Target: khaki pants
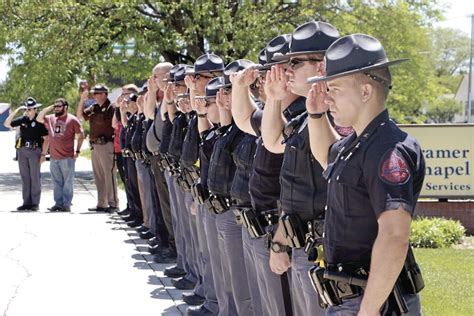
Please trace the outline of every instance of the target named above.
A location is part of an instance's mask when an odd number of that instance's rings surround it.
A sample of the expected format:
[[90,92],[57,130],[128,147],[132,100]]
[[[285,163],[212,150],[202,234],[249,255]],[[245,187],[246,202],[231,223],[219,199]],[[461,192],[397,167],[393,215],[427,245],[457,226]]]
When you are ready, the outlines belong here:
[[105,144],[92,144],[92,164],[95,182],[97,189],[98,201],[97,206],[105,208],[109,207],[118,207],[117,185],[116,180],[116,169],[114,157],[114,146],[112,141]]

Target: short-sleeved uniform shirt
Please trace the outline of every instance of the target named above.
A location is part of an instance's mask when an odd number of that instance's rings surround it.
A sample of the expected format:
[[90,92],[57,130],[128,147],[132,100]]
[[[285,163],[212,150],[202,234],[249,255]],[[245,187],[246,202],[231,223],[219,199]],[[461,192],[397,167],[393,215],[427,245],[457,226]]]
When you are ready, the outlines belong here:
[[148,149],[151,153],[157,153],[159,150],[159,145],[160,147],[162,128],[163,122],[161,119],[160,115],[159,108],[155,108],[155,114],[152,125],[151,126],[147,133],[146,138],[146,145]]
[[333,264],[342,263],[369,263],[373,244],[378,233],[378,217],[385,211],[395,210],[401,207],[412,215],[424,180],[425,164],[421,149],[417,141],[398,128],[394,122],[389,119],[386,109],[374,119],[366,128],[358,138],[355,133],[333,144],[330,150],[328,167],[324,173],[328,181],[328,199],[325,226],[324,248],[326,261]]
[[183,144],[182,150],[180,158],[180,165],[184,168],[191,170],[199,158],[199,149],[200,137],[198,129],[198,120],[197,113],[193,111],[187,114],[188,124],[186,134],[184,139]]
[[73,158],[75,154],[74,145],[75,134],[79,134],[83,135],[83,129],[81,124],[77,117],[71,114],[67,113],[65,117],[57,117],[54,115],[45,116],[44,123],[48,130],[49,136],[49,145],[51,158],[57,160],[69,158]]
[[91,105],[92,111],[83,112],[84,119],[90,122],[90,133],[89,137],[91,141],[95,141],[98,137],[105,137],[108,141],[112,141],[114,137],[114,129],[112,126],[112,119],[115,114],[115,110],[113,106],[107,98],[105,103],[101,106],[97,104]]
[[40,148],[43,143],[43,136],[47,136],[48,132],[46,128],[43,124],[36,121],[36,116],[32,121],[26,116],[22,116],[11,121],[11,127],[16,127],[20,126],[20,147],[24,146],[27,142],[31,143],[29,144],[36,143]]

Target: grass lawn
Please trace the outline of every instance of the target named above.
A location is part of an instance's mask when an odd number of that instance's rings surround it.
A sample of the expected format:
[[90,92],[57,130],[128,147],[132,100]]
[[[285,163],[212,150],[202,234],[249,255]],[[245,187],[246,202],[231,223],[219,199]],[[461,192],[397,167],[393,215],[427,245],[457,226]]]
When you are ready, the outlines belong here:
[[422,310],[424,316],[439,315],[474,315],[474,249],[414,249],[416,258],[421,267],[425,283],[425,289],[421,291]]

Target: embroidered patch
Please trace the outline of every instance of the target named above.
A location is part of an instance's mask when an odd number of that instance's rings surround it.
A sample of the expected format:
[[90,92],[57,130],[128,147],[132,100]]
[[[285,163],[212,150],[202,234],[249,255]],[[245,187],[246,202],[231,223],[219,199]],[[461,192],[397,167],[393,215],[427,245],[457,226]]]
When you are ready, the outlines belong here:
[[341,136],[345,137],[349,135],[354,131],[352,127],[345,127],[337,126],[336,124],[335,128],[338,134]]
[[381,179],[390,184],[403,184],[407,182],[410,177],[410,174],[408,166],[405,160],[397,150],[391,150],[384,155],[383,161],[380,167],[379,175]]

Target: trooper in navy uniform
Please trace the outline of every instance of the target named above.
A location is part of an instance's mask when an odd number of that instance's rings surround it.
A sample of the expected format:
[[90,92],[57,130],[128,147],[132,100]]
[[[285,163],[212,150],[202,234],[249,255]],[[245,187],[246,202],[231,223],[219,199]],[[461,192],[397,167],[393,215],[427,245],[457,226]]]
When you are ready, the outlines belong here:
[[222,263],[222,255],[219,249],[218,234],[216,220],[216,215],[210,201],[210,195],[208,187],[208,178],[211,158],[214,146],[217,140],[219,135],[217,131],[219,126],[220,119],[219,112],[216,102],[216,95],[223,80],[221,76],[210,80],[205,89],[205,97],[198,96],[194,103],[198,119],[198,130],[201,136],[201,141],[199,145],[199,154],[200,176],[197,182],[194,183],[191,191],[194,199],[198,204],[198,218],[204,226],[204,231],[206,244],[209,255],[209,264],[211,267],[212,277],[218,305],[218,309],[215,311],[208,309],[207,301],[199,307],[193,308],[188,308],[188,315],[232,315],[236,313],[236,309],[229,284],[225,284],[224,279]]
[[[26,210],[37,211],[39,207],[41,193],[40,166],[44,159],[48,145],[47,140],[48,131],[44,125],[36,120],[38,114],[36,109],[41,106],[34,98],[30,97],[25,101],[24,105],[19,107],[10,114],[4,122],[4,126],[8,128],[13,128],[20,127],[20,136],[16,144],[19,168],[22,181],[22,188],[23,204],[16,209],[19,211],[24,211]],[[25,110],[24,116],[14,119],[15,115],[21,110]]]
[[[421,309],[418,293],[423,287],[421,274],[409,245],[410,224],[424,178],[425,164],[421,149],[417,141],[401,130],[389,118],[385,103],[391,87],[391,75],[388,67],[405,60],[389,61],[381,44],[376,38],[362,34],[355,34],[339,38],[326,52],[326,75],[309,78],[308,83],[316,82],[308,95],[307,105],[312,152],[325,170],[325,176],[328,180],[328,195],[324,242],[325,271],[319,267],[312,270],[311,274],[320,295],[325,296],[328,306],[327,315],[421,315]],[[339,140],[326,115],[328,109],[337,125],[354,128],[354,134]],[[333,295],[324,292],[335,284],[338,289]],[[361,280],[354,286],[354,279]]]
[[[312,157],[307,126],[307,114],[303,113],[285,125],[279,113],[281,110],[279,104],[286,96],[284,92],[288,89],[303,100],[310,88],[304,79],[309,74],[316,75],[323,66],[324,51],[339,37],[338,31],[328,23],[311,21],[297,27],[292,35],[289,53],[273,57],[274,60],[289,62],[286,70],[282,65],[274,66],[267,74],[265,89],[268,99],[273,100],[272,104],[267,103],[263,119],[262,135],[265,145],[270,151],[285,154],[280,175],[281,191],[280,195],[281,217],[276,234],[273,237],[272,245],[282,248],[291,247],[292,251],[291,262],[291,280],[293,308],[296,315],[321,315],[325,314],[318,304],[318,299],[307,273],[317,258],[313,249],[321,242],[327,184],[322,174],[323,170],[319,163]],[[286,253],[271,252],[270,264],[274,272],[280,273],[288,267],[289,258]],[[305,247],[308,235],[313,238],[308,240],[309,244]]]
[[[232,112],[238,126],[247,133],[259,136],[251,173],[249,181],[249,189],[252,205],[250,209],[242,210],[243,223],[246,228],[244,235],[244,240],[251,239],[247,245],[251,250],[257,271],[257,283],[252,286],[259,289],[263,311],[263,315],[292,315],[291,303],[288,280],[288,273],[282,273],[280,277],[272,271],[269,265],[270,253],[268,238],[274,231],[275,225],[278,221],[278,207],[277,203],[280,193],[279,176],[284,154],[275,154],[267,150],[263,143],[261,136],[261,125],[263,112],[252,99],[250,92],[256,83],[261,104],[266,102],[265,95],[263,88],[265,83],[265,72],[276,63],[271,61],[273,56],[278,53],[283,54],[289,51],[290,35],[283,35],[270,40],[263,54],[259,54],[259,65],[258,70],[248,69],[236,75],[231,76],[233,83],[232,97],[233,103]],[[283,101],[281,114],[289,121],[304,109],[299,102],[292,102],[297,98],[290,94],[288,100]],[[274,251],[286,251],[285,249],[279,250]]]

